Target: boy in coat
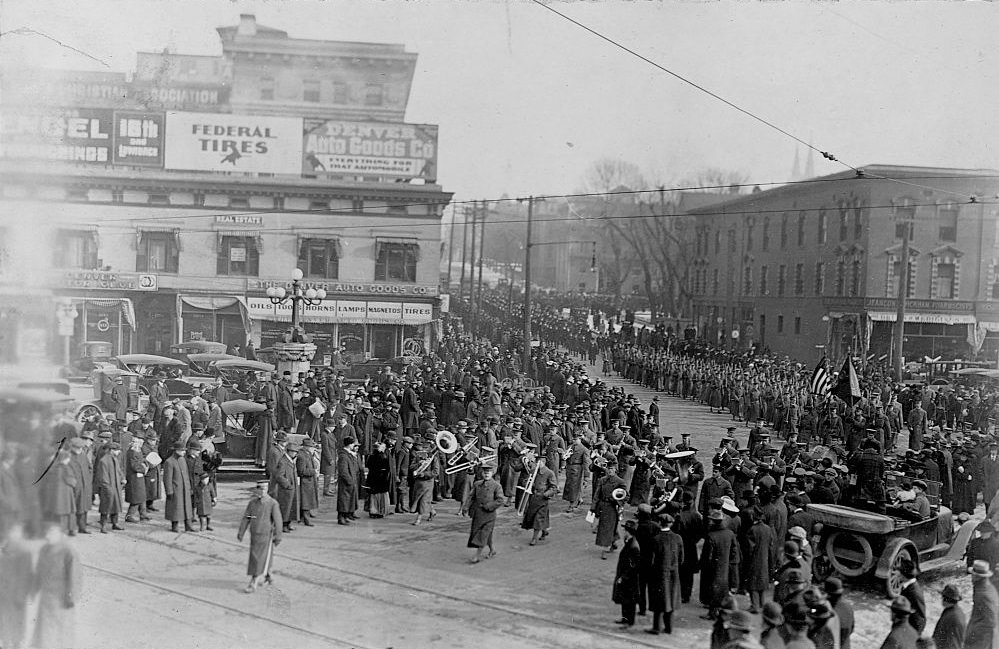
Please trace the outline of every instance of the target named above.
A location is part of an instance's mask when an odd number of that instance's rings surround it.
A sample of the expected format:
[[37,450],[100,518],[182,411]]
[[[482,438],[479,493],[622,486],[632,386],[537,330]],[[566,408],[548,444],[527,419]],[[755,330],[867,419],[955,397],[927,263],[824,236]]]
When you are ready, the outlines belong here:
[[618,560],[612,596],[614,602],[621,605],[622,617],[615,622],[629,627],[634,625],[637,605],[639,597],[639,565],[641,557],[641,550],[634,536],[637,529],[637,521],[629,520],[623,524],[623,544]]
[[258,481],[251,493],[251,499],[244,512],[236,538],[241,542],[246,531],[250,531],[250,552],[247,571],[250,581],[245,592],[250,593],[256,590],[262,575],[266,583],[272,583],[271,570],[274,547],[281,543],[282,523],[280,511],[276,501],[267,494],[268,481]]

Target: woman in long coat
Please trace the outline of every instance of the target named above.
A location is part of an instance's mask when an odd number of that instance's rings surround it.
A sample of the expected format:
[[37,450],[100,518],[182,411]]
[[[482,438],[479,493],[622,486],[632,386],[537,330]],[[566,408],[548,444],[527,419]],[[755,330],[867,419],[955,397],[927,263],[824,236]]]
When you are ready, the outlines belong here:
[[681,604],[681,595],[679,569],[684,560],[684,543],[680,535],[672,531],[673,517],[666,513],[660,517],[661,532],[654,538],[651,576],[649,580],[649,609],[654,613],[653,626],[649,633],[657,634],[660,630],[660,620],[662,624],[662,630],[668,633],[672,633],[672,614]]
[[616,468],[613,464],[608,464],[606,468],[606,475],[602,478],[596,491],[596,496],[590,510],[596,515],[598,523],[595,544],[605,549],[601,557],[605,559],[607,552],[616,549],[616,542],[619,537],[617,528],[620,516],[619,501],[615,500],[613,496],[615,489],[624,488],[624,480],[617,475]]
[[498,482],[494,480],[495,469],[494,465],[482,465],[482,471],[483,479],[475,481],[463,504],[463,509],[469,512],[471,523],[467,547],[476,549],[476,553],[471,562],[478,563],[482,557],[483,548],[488,547],[489,551],[487,558],[494,556],[495,552],[493,545],[493,532],[498,508],[502,506],[505,500],[502,488]]
[[309,518],[312,511],[319,508],[319,491],[315,452],[317,448],[312,438],[306,437],[303,441],[302,446],[296,459],[296,473],[299,480],[299,512],[301,521],[304,526],[313,526]]
[[386,444],[382,441],[377,441],[374,446],[374,452],[367,459],[366,467],[367,471],[368,511],[371,518],[381,518],[388,514],[389,498],[389,493],[391,486],[391,463],[386,450]]

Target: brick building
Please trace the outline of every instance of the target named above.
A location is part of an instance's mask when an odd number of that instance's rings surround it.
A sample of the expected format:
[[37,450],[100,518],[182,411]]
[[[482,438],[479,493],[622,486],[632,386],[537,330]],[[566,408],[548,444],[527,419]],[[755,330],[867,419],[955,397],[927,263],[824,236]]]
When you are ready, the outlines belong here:
[[999,182],[994,171],[874,165],[863,168],[863,178],[851,171],[753,193],[711,206],[690,210],[684,218],[685,247],[689,254],[687,268],[695,325],[706,338],[745,348],[756,345],[808,362],[824,352],[837,359],[848,351],[877,357],[891,352],[904,227],[910,227],[910,276],[903,356],[912,359],[925,356],[968,359],[978,354],[993,360],[999,350],[999,209],[995,203]]

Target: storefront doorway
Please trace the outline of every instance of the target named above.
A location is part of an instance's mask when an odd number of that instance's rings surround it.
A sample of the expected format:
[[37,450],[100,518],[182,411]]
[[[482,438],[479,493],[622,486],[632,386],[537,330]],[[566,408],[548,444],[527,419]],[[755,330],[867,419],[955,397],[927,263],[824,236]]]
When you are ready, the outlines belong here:
[[371,325],[371,355],[373,358],[386,359],[397,356],[396,349],[396,340],[398,336],[399,327],[390,325]]

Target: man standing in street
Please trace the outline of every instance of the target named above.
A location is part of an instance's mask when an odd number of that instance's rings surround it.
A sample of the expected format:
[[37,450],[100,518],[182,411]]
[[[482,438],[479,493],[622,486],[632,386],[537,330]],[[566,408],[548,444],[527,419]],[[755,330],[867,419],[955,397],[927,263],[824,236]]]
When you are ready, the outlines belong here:
[[[70,467],[76,479],[76,486],[74,490],[76,524],[77,530],[80,534],[89,534],[87,527],[87,515],[93,504],[93,466],[87,451],[88,440],[81,438],[72,438],[70,442],[71,461]],[[85,432],[92,438],[93,432]]]
[[295,418],[294,413],[295,409],[294,398],[291,381],[291,371],[285,371],[277,387],[277,397],[276,408],[277,428],[289,431],[295,431]]
[[108,533],[107,527],[108,519],[110,519],[113,530],[124,530],[119,524],[119,516],[122,510],[122,489],[125,483],[125,478],[120,459],[120,445],[116,442],[111,442],[109,451],[103,455],[98,462],[96,467],[94,484],[99,495],[100,533]]
[[357,453],[359,445],[356,440],[347,436],[343,440],[343,448],[339,455],[337,465],[337,503],[338,525],[350,525],[352,521],[357,519],[355,513],[358,507],[362,474],[360,458]]
[[549,535],[550,523],[549,500],[557,495],[557,479],[554,472],[546,466],[542,457],[534,454],[532,463],[536,466],[531,466],[529,470],[536,471],[536,476],[530,493],[524,493],[522,497],[529,498],[521,524],[522,529],[533,529],[533,535],[529,545],[534,546]]
[[142,450],[144,438],[137,432],[132,438],[130,447],[127,451],[124,466],[126,474],[126,501],[129,507],[125,518],[126,522],[135,523],[142,521],[149,520],[146,510],[146,473],[148,468]]
[[962,597],[957,587],[953,584],[946,584],[942,592],[943,610],[933,632],[932,637],[937,649],[963,649],[964,645],[967,622],[965,615],[958,604]]
[[909,430],[909,448],[917,451],[922,448],[922,439],[927,430],[927,416],[919,401],[916,401],[908,416],[907,423]]
[[909,622],[909,617],[912,612],[911,605],[905,597],[899,596],[894,599],[891,604],[891,630],[881,646],[881,649],[914,649],[919,634]]
[[279,508],[276,501],[267,494],[268,481],[257,481],[251,493],[251,499],[244,512],[236,538],[241,542],[246,531],[250,532],[250,551],[247,570],[250,581],[244,592],[253,593],[259,585],[260,576],[263,576],[265,583],[272,583],[271,570],[274,548],[280,543],[283,524]]
[[984,501],[987,517],[989,513],[990,504],[999,490],[999,442],[993,440],[988,443],[988,453],[982,459],[981,482]]
[[277,501],[283,523],[283,532],[292,532],[291,522],[296,517],[297,507],[297,483],[296,464],[298,447],[288,444],[277,461],[276,467],[271,471],[268,492],[271,497]]
[[182,441],[177,440],[173,445],[173,453],[163,464],[163,484],[166,497],[165,510],[165,519],[171,522],[171,531],[178,532],[179,522],[183,521],[185,531],[194,531],[191,523],[193,519],[193,508],[191,494],[192,487],[185,455],[187,445]]

